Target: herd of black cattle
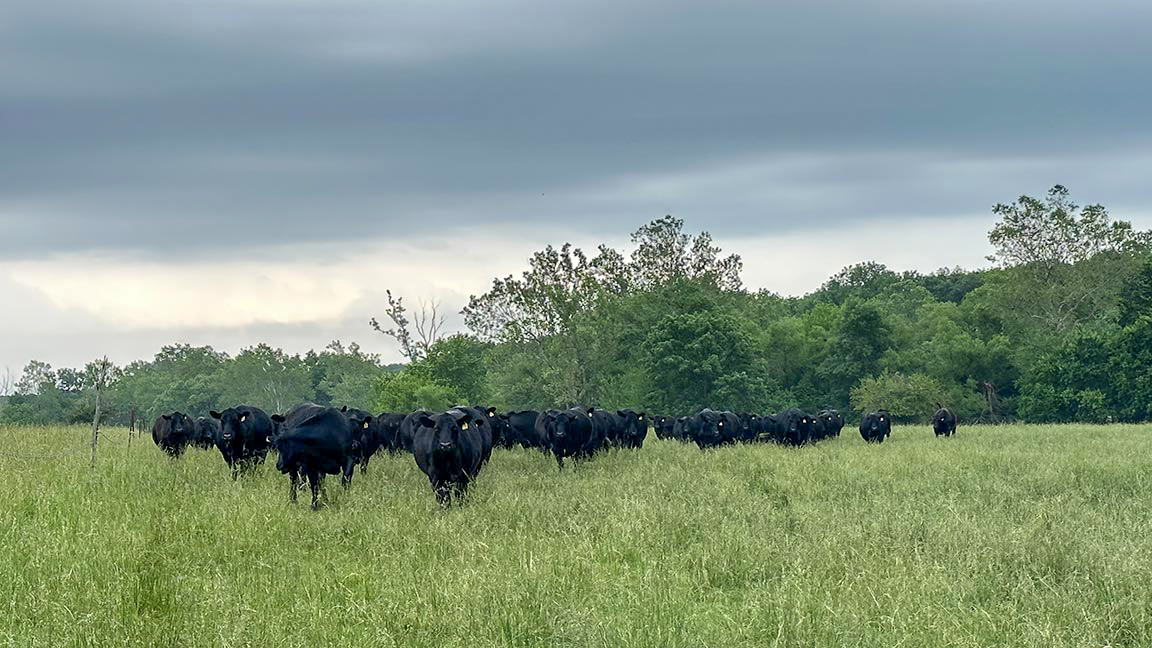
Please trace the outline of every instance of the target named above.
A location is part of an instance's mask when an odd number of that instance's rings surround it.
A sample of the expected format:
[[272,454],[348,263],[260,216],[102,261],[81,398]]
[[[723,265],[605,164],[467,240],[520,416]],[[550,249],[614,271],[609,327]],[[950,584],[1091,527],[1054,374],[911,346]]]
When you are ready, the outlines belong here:
[[[840,435],[845,419],[835,410],[824,410],[813,416],[795,407],[777,415],[761,416],[705,409],[689,417],[649,416],[630,410],[605,410],[579,406],[561,410],[498,412],[495,408],[459,406],[440,413],[421,410],[406,414],[395,413],[371,414],[363,410],[303,404],[284,415],[269,415],[257,407],[242,405],[195,419],[177,411],[157,418],[151,431],[155,444],[175,459],[189,446],[218,449],[235,477],[243,470],[263,462],[270,449],[278,453],[277,469],[291,477],[290,499],[294,501],[303,477],[310,483],[313,509],[317,507],[321,480],[325,474],[342,474],[342,484],[349,485],[356,464],[364,469],[375,452],[410,453],[431,484],[440,505],[449,506],[453,497],[460,499],[490,457],[494,446],[533,448],[553,455],[562,470],[565,458],[584,460],[607,448],[641,449],[651,427],[659,439],[673,439],[697,444],[701,450],[730,444],[759,442],[800,446]],[[864,415],[859,427],[863,440],[878,444],[891,434],[891,415],[883,409]],[[932,419],[936,436],[951,436],[956,431],[956,416],[941,406]]]

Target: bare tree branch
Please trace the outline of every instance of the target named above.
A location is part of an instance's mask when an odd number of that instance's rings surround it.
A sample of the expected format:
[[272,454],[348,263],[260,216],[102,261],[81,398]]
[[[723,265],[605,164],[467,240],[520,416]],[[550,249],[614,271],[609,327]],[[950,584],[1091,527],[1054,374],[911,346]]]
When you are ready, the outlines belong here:
[[[401,354],[411,361],[416,361],[426,357],[428,352],[440,337],[445,318],[439,312],[439,301],[427,303],[421,300],[419,312],[413,314],[414,322],[410,322],[401,297],[395,297],[387,290],[388,307],[385,313],[394,325],[386,330],[375,317],[368,322],[374,330],[395,339],[400,346]],[[414,325],[416,336],[414,340],[410,327]]]

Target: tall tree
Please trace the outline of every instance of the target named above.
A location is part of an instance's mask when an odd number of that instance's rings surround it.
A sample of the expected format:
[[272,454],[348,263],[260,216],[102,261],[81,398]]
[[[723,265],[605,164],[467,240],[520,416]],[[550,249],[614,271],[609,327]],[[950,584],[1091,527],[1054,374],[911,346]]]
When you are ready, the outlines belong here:
[[722,250],[714,244],[711,236],[707,231],[691,237],[683,231],[684,220],[667,215],[640,228],[632,234],[631,240],[637,246],[627,266],[630,270],[632,284],[635,289],[648,289],[682,279],[693,280],[702,279],[721,290],[730,291],[740,290],[742,286],[740,276],[742,261],[738,255],[733,254],[721,257]]
[[1023,195],[1014,204],[996,204],[992,212],[1001,218],[988,234],[995,251],[988,259],[1001,267],[1011,268],[1013,272],[997,276],[1009,282],[1001,287],[1007,302],[1001,306],[1015,305],[1014,312],[1031,320],[1038,331],[1042,337],[1062,335],[1072,327],[1098,318],[1113,305],[1119,272],[1132,270],[1126,263],[1135,251],[1145,249],[1152,241],[1151,233],[1135,231],[1128,221],[1113,221],[1104,207],[1098,204],[1081,207],[1072,202],[1065,187],[1056,184],[1043,200]]

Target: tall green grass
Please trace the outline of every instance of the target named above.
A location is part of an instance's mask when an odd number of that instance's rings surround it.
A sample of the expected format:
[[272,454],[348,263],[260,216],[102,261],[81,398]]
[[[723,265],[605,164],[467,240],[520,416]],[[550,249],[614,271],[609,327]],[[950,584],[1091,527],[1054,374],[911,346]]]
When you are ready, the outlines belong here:
[[82,449],[89,432],[82,428],[0,428],[0,581],[0,645],[23,646],[720,646],[1150,646],[1152,637],[1152,428],[1117,425],[962,427],[954,439],[935,439],[928,428],[899,427],[884,445],[867,446],[849,429],[841,439],[798,450],[769,446],[734,447],[703,453],[688,445],[652,440],[639,452],[610,453],[560,474],[551,458],[529,451],[496,451],[464,507],[442,512],[411,457],[377,457],[344,493],[330,477],[322,511],[288,503],[288,481],[269,464],[233,483],[218,453],[194,450],[171,462],[144,436],[128,444],[125,430],[105,430],[94,470],[85,451],[61,459],[21,456]]

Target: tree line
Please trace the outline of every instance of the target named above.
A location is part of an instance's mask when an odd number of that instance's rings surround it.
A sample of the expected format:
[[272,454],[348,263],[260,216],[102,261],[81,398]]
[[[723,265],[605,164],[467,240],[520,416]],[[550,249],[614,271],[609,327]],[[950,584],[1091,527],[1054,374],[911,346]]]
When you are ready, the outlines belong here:
[[[993,207],[991,268],[976,270],[942,269],[932,273],[896,272],[875,261],[846,267],[809,295],[790,297],[742,286],[742,259],[719,249],[708,233],[688,234],[681,220],[667,215],[634,231],[630,254],[601,244],[593,254],[567,244],[533,253],[523,273],[494,280],[488,292],[472,296],[462,312],[468,332],[441,336],[439,315],[425,306],[410,316],[402,300],[388,295],[388,327],[372,319],[371,329],[394,338],[408,362],[389,366],[356,346],[333,342],[323,350],[295,356],[260,343],[233,356],[206,347],[166,346],[152,359],[114,368],[105,397],[106,419],[124,424],[133,411],[146,420],[164,411],[198,412],[242,402],[280,413],[297,403],[346,404],[382,411],[441,410],[459,403],[484,403],[507,409],[542,409],[580,403],[681,415],[706,407],[741,412],[777,412],[796,405],[812,411],[833,407],[854,416],[884,406],[900,421],[925,421],[940,402],[967,422],[1144,421],[1152,412],[1152,236],[1110,216],[1102,205],[1077,206],[1058,185],[1041,198],[1027,196]],[[0,423],[90,422],[93,365],[56,370],[36,360],[27,366],[0,408]]]

